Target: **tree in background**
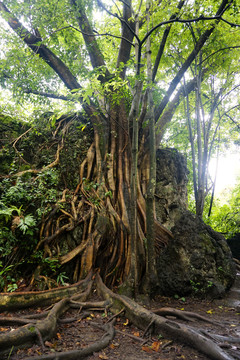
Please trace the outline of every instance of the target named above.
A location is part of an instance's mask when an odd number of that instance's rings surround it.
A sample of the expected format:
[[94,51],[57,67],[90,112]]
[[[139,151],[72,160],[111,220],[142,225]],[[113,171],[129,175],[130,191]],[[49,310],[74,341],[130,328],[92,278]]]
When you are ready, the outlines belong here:
[[207,223],[217,231],[223,234],[227,239],[232,238],[235,234],[240,233],[240,193],[239,178],[234,188],[224,190],[224,192],[221,197],[222,199],[217,198],[214,202],[212,208],[212,213],[210,219],[208,216],[207,211],[204,215],[204,221]]
[[[196,80],[196,88],[189,94],[186,90],[186,96],[175,117],[176,125],[171,124],[167,135],[165,141],[171,141],[172,145],[187,153],[189,161],[190,177],[190,197],[192,194],[192,188],[194,193],[195,213],[202,218],[204,210],[210,215],[213,202],[216,179],[217,169],[214,178],[210,178],[209,167],[210,162],[213,158],[217,158],[226,151],[226,148],[237,142],[239,135],[240,122],[239,117],[239,88],[240,90],[237,62],[233,61],[230,54],[223,56],[221,70],[216,66],[216,62],[211,57],[216,55],[216,51],[204,60],[201,51],[191,67],[192,74]],[[205,73],[207,68],[214,68],[214,73],[209,77],[205,78]],[[186,80],[184,76],[183,81],[183,87],[186,87]],[[211,202],[206,198],[211,197]],[[194,41],[195,35],[192,30]]]
[[[226,131],[228,127],[233,128],[232,124],[229,124],[229,117],[232,112],[239,108],[239,104],[233,105],[229,99],[233,95],[238,95],[239,85],[235,85],[234,88],[228,91],[229,85],[227,78],[221,80],[220,76],[217,78],[214,74],[207,84],[202,84],[198,74],[198,85],[194,95],[195,95],[194,101],[195,105],[192,116],[190,110],[189,96],[186,97],[186,113],[188,124],[188,130],[191,149],[193,180],[196,214],[202,218],[206,198],[212,189],[212,198],[209,211],[210,216],[213,199],[216,179],[212,180],[209,175],[209,164],[214,155],[219,158],[220,140],[224,146],[224,140],[226,133],[221,140],[221,133]],[[228,141],[231,141],[230,136]]]
[[[236,40],[239,36],[239,27],[235,24],[239,10],[234,1],[226,0],[200,3],[183,1],[161,2],[130,0],[106,3],[100,0],[90,2],[82,0],[58,1],[35,1],[19,3],[12,0],[0,3],[1,15],[5,22],[1,32],[3,39],[1,73],[2,84],[16,95],[26,98],[35,96],[70,101],[80,104],[82,117],[90,121],[94,132],[94,139],[79,170],[79,183],[75,189],[64,189],[60,201],[64,203],[68,192],[69,209],[63,213],[56,204],[53,214],[41,226],[40,238],[37,248],[44,248],[45,253],[51,253],[51,243],[66,231],[70,231],[82,223],[84,230],[81,245],[64,256],[64,264],[77,258],[75,271],[77,278],[85,276],[91,268],[99,267],[104,280],[110,285],[125,281],[136,294],[142,281],[150,293],[156,286],[155,261],[155,242],[165,242],[172,235],[157,222],[154,213],[155,165],[155,147],[159,145],[165,131],[183,97],[189,96],[199,83],[204,72],[204,79],[211,78],[215,68],[207,66],[207,58],[214,52],[220,51],[222,41],[226,41],[232,56],[237,56]],[[62,138],[59,142],[55,164],[65,144]],[[205,61],[205,69],[198,65],[199,56]],[[213,57],[220,73],[222,62]],[[37,170],[30,168],[29,173],[36,177]],[[195,32],[194,42],[188,40]],[[195,64],[196,71],[192,74],[191,67]],[[187,81],[181,85],[184,75]],[[198,104],[201,108],[198,90]],[[23,172],[14,175],[22,176]]]

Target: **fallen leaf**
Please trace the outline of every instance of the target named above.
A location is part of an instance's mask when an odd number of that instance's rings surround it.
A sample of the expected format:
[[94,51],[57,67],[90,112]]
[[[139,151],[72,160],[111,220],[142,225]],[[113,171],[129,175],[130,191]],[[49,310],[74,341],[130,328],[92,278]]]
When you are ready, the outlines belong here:
[[121,345],[117,342],[113,340],[112,343],[112,344],[114,347],[115,348],[120,346]]
[[182,308],[179,310],[183,311],[186,309]]
[[151,347],[154,351],[158,352],[160,348],[161,344],[159,341],[155,341],[157,342],[153,342]]
[[127,319],[125,323],[123,325],[127,326],[129,324],[129,320]]
[[236,327],[238,325],[234,324],[230,324],[231,327]]
[[54,346],[53,345],[51,342],[47,341],[45,341],[45,346],[50,347],[50,348]]
[[[30,347],[27,351],[27,354],[30,356],[33,352],[33,351]],[[37,352],[38,352],[38,351],[37,350]],[[40,353],[40,355],[41,355],[41,354]]]
[[211,309],[205,312],[208,314],[213,314],[213,310]]
[[134,332],[133,335],[137,337],[141,336],[140,335],[140,333],[138,332]]
[[5,332],[3,331],[8,331],[10,329],[1,327],[0,330],[0,331]]
[[99,354],[99,358],[104,360],[108,360],[109,358],[105,355],[107,354]]
[[60,340],[62,337],[60,333],[58,333],[56,334],[58,339]]
[[146,346],[142,346],[142,350],[149,353],[152,353],[153,351],[150,347]]

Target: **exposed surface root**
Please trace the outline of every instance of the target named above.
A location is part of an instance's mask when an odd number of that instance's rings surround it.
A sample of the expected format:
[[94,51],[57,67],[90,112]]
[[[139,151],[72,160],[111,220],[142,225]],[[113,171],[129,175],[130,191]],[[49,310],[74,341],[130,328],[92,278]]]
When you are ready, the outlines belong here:
[[69,297],[74,294],[78,292],[86,290],[87,286],[89,286],[89,277],[71,286],[57,288],[52,290],[32,292],[5,293],[1,293],[0,300],[0,311],[12,310],[16,309],[25,308],[32,306],[42,306],[51,304],[56,302],[64,298]]
[[105,333],[101,339],[97,341],[93,344],[84,349],[62,352],[34,357],[31,357],[25,359],[27,360],[36,360],[59,359],[67,360],[82,359],[86,357],[107,347],[112,340],[113,340],[115,332],[114,329],[113,322],[105,324],[101,327],[105,332]]
[[22,327],[0,336],[0,353],[4,353],[8,351],[9,352],[13,347],[17,347],[24,344],[30,344],[34,342],[39,336],[39,332],[43,340],[48,339],[52,337],[55,332],[57,324],[57,320],[60,315],[66,311],[69,305],[69,299],[63,299],[56,304],[49,313],[46,319],[36,321],[35,325],[31,323],[23,326]]
[[197,320],[199,320],[220,326],[222,325],[218,323],[217,323],[210,319],[199,314],[191,312],[184,311],[172,308],[164,307],[156,310],[153,310],[153,314],[154,313],[161,316],[169,316],[174,317],[187,321],[191,322]]
[[145,329],[151,322],[155,332],[157,332],[169,338],[173,338],[175,340],[182,341],[210,357],[209,358],[217,360],[227,360],[234,359],[212,341],[202,335],[194,329],[182,324],[169,320],[157,315],[141,306],[136,303],[136,302],[125,296],[120,296],[114,293],[105,286],[99,276],[97,278],[97,287],[102,296],[112,300],[116,308],[121,307],[125,307],[126,317],[141,329]]
[[[29,357],[28,360],[55,359],[79,359],[90,355],[107,347],[114,337],[114,326],[113,322],[123,314],[129,320],[126,320],[144,331],[142,336],[132,334],[128,334],[132,339],[144,344],[145,340],[149,333],[164,336],[168,341],[181,342],[186,344],[204,354],[210,359],[221,360],[230,360],[238,358],[234,352],[233,344],[239,344],[240,338],[232,334],[228,336],[217,335],[207,330],[197,329],[183,324],[183,320],[186,321],[199,320],[219,326],[217,322],[211,321],[205,317],[195,313],[182,311],[171,308],[163,308],[153,311],[148,310],[131,299],[114,293],[105,286],[98,274],[95,279],[88,278],[75,288],[74,295],[70,294],[66,297],[58,302],[49,310],[42,313],[39,318],[38,314],[19,318],[13,317],[11,318],[7,316],[0,318],[0,325],[11,326],[14,324],[24,325],[12,331],[2,333],[0,336],[0,353],[5,354],[9,354],[14,347],[14,351],[23,346],[28,346],[37,343],[40,345],[40,356]],[[89,311],[102,311],[106,319],[109,308],[114,314],[104,325],[90,321],[89,325],[97,327],[106,332],[102,338],[97,340],[85,348],[79,348],[69,351],[56,351],[52,354],[41,354],[48,351],[45,346],[45,340],[49,341],[55,335],[59,323],[66,324],[73,322],[77,323],[87,317],[96,317]],[[89,296],[92,289],[95,294],[95,289],[92,288],[95,280],[97,292],[104,300],[92,301],[86,301]],[[64,320],[59,317],[68,311],[72,307],[79,309],[77,317],[72,318],[67,314]],[[38,293],[31,293],[32,306],[35,294],[37,305],[39,301]],[[181,319],[181,322],[174,321],[168,318],[162,316],[173,316]],[[80,288],[86,290],[80,293],[78,292]],[[13,294],[9,299],[10,304],[12,300]],[[81,313],[82,309],[89,309]],[[118,328],[117,332],[123,334]],[[51,292],[47,291],[44,293],[51,294]],[[19,294],[14,294],[17,299]],[[65,296],[66,292],[61,294]]]

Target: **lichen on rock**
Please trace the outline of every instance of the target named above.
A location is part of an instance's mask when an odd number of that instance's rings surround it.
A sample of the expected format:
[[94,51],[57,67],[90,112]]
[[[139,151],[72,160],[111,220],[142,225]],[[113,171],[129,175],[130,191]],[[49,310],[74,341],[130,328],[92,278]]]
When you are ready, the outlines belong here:
[[177,295],[181,296],[192,295],[203,297],[208,296],[212,298],[221,297],[233,284],[235,277],[235,266],[233,261],[231,252],[223,236],[214,231],[199,218],[186,210],[182,215],[180,219],[176,221],[175,225],[171,230],[174,237],[158,258],[157,260],[158,274],[160,282],[160,290],[163,295]]
[[213,298],[223,296],[226,291],[231,287],[234,281],[236,272],[231,251],[224,237],[209,227],[199,218],[187,210],[187,180],[188,171],[186,161],[183,155],[174,149],[160,149],[157,153],[157,176],[156,199],[156,212],[159,221],[173,233],[173,238],[157,258],[157,268],[160,284],[160,293],[166,295],[172,296],[177,295],[182,296],[191,295],[203,297],[208,296]]

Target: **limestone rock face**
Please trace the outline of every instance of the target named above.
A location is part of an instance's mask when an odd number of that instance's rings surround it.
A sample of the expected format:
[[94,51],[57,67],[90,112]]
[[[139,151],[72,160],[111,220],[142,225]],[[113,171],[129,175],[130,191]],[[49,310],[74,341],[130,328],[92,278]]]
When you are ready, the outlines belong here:
[[157,258],[157,270],[160,282],[160,293],[164,295],[171,296],[177,295],[180,296],[191,295],[203,297],[208,296],[213,298],[222,296],[233,284],[235,277],[235,267],[230,249],[224,237],[220,234],[214,231],[200,219],[187,210],[187,179],[188,172],[186,160],[179,152],[173,149],[161,149],[157,151],[157,175],[156,198],[156,209],[157,219],[168,229],[172,231],[174,237]]
[[231,252],[224,237],[220,234],[214,231],[200,219],[186,210],[176,222],[175,225],[171,230],[174,237],[163,251],[157,260],[157,267],[160,283],[160,289],[161,293],[168,296],[176,295],[180,296],[191,295],[201,296],[220,297],[231,287],[234,281],[236,271]]
[[187,209],[187,192],[188,172],[186,158],[175,149],[158,149],[156,156],[157,163],[156,170],[156,195],[155,199],[157,219],[166,227],[170,230],[172,226],[174,226],[176,219],[180,217],[183,211]]

